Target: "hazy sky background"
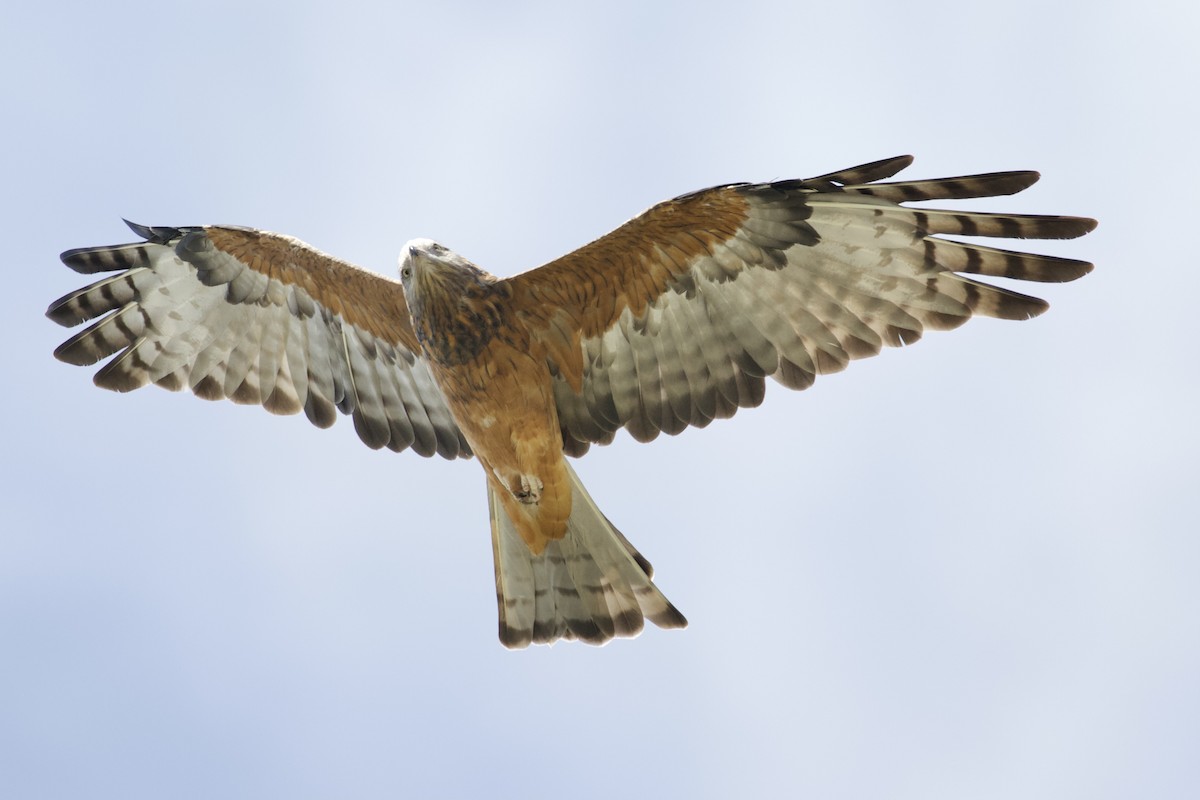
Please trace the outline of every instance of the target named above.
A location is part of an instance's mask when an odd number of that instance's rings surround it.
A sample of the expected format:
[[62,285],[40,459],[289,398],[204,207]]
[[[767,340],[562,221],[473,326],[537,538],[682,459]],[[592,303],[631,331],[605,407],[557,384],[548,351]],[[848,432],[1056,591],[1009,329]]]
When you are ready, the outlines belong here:
[[[0,537],[0,796],[11,798],[605,797],[1038,798],[1195,797],[1200,775],[1200,527],[1195,319],[1200,273],[1196,258],[1198,16],[1194,3],[603,3],[590,10],[564,3],[23,3],[5,11],[2,215],[7,249]],[[1096,234],[1038,249],[1096,261],[1096,273],[1075,284],[1034,287],[1052,312],[1027,324],[983,320],[856,365],[800,394],[771,385],[764,408],[645,447],[623,437],[577,464],[598,504],[656,565],[658,585],[692,621],[687,632],[654,631],[598,649],[573,644],[509,653],[498,644],[484,483],[478,466],[367,450],[344,418],[330,432],[261,411],[148,388],[124,397],[93,388],[89,371],[56,363],[50,351],[69,334],[42,317],[49,302],[85,282],[57,262],[60,250],[131,240],[119,218],[164,225],[230,222],[280,230],[387,275],[407,238],[433,236],[501,276],[523,271],[584,243],[659,200],[719,182],[808,176],[909,151],[918,157],[910,178],[1007,169],[1041,169],[1044,180],[1024,194],[974,207],[1098,216]]]

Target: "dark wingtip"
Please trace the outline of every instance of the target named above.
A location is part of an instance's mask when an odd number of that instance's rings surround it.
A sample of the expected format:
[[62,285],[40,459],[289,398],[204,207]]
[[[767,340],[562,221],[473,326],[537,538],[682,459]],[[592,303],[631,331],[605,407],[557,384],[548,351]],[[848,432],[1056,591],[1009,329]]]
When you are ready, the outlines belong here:
[[1097,219],[1082,217],[1061,217],[1056,220],[1054,235],[1045,237],[1050,238],[1071,239],[1080,237],[1087,234],[1096,229],[1098,223]]
[[913,155],[900,155],[861,165],[842,172],[839,177],[831,176],[833,180],[843,184],[862,183],[869,183],[889,178],[910,166],[915,160]]
[[997,185],[992,189],[995,196],[1016,194],[1030,187],[1039,181],[1041,177],[1039,172],[1032,170],[1021,170],[998,174]]
[[147,226],[135,223],[127,219],[122,218],[125,223],[135,234],[152,243],[157,244],[166,244],[173,239],[178,237],[182,232],[178,229],[170,227],[154,226]]
[[153,235],[149,227],[132,222],[126,218],[122,218],[122,221],[136,234],[144,239],[150,239]]
[[61,297],[50,304],[44,315],[49,319],[64,327],[71,327],[84,321],[78,312],[71,308],[70,301],[75,298],[78,292]]
[[75,271],[84,274],[89,274],[97,271],[86,258],[95,248],[77,248],[62,252],[59,257],[63,264]]
[[903,155],[879,160],[807,179],[804,183],[812,185],[818,185],[824,183],[831,183],[841,186],[866,184],[885,179],[891,177],[912,164],[914,159],[912,155]]

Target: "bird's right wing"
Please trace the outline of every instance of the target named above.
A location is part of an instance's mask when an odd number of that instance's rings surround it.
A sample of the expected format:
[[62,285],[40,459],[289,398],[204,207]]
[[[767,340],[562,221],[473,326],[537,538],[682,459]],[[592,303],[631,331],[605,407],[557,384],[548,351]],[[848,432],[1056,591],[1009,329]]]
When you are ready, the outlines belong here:
[[65,327],[101,318],[55,350],[56,358],[74,365],[89,365],[116,354],[95,376],[97,386],[124,392],[152,383],[173,390],[188,388],[200,397],[260,405],[277,414],[293,414],[303,410],[314,424],[328,428],[336,419],[335,409],[352,416],[357,433],[371,448],[412,449],[423,456],[468,457],[472,451],[456,425],[417,345],[401,284],[341,261],[290,237],[252,229],[216,226],[169,228],[130,225],[146,242],[71,250],[61,256],[65,264],[80,273],[118,273],[57,300],[49,308],[46,316]]
[[1087,262],[997,249],[943,238],[943,234],[1011,238],[1073,238],[1091,230],[1096,222],[1085,218],[911,209],[901,202],[1009,195],[1030,186],[1038,177],[1034,172],[1007,172],[927,180],[880,183],[912,161],[901,156],[806,180],[718,186],[664,202],[597,240],[549,264],[511,279],[515,312],[548,352],[565,450],[578,456],[592,443],[607,443],[621,427],[641,441],[707,423],[762,401],[768,375],[791,388],[806,389],[818,375],[842,370],[850,360],[877,354],[883,346],[912,343],[927,329],[953,329],[975,315],[1025,320],[1044,311],[1046,302],[959,273],[1037,281],[1070,281],[1092,270]]

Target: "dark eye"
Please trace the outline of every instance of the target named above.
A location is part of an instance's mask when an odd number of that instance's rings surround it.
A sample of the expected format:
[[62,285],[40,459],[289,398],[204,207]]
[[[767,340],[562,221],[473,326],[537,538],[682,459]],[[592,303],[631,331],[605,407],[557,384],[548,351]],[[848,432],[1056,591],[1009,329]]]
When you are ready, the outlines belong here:
[[412,272],[411,267],[406,266],[401,269],[401,278],[406,280],[411,278]]

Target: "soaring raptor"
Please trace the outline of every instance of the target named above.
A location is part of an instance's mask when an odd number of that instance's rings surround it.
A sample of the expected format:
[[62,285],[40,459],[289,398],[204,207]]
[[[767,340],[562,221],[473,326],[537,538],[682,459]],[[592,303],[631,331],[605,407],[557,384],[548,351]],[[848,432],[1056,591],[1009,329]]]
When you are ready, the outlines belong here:
[[150,227],[130,224],[143,242],[67,251],[61,260],[79,273],[116,273],[52,303],[46,315],[65,327],[100,318],[54,351],[64,362],[86,366],[115,355],[94,376],[97,386],[123,392],[150,384],[258,405],[280,415],[303,412],[317,426],[330,427],[338,411],[351,416],[358,435],[369,447],[479,459],[487,479],[501,641],[509,648],[573,638],[596,644],[640,632],[646,618],[662,628],[684,627],[687,621],[653,584],[651,566],[600,511],[566,460],[626,429],[639,442],[706,424],[762,402],[767,376],[795,390],[887,346],[916,342],[925,329],[954,329],[973,314],[1027,320],[1048,308],[1044,301],[966,277],[971,274],[1033,281],[1070,282],[1093,269],[1087,262],[969,244],[943,235],[1019,238],[1074,238],[1091,231],[1097,223],[1087,218],[962,212],[906,207],[905,202],[998,196],[1020,192],[1039,179],[1036,172],[1016,171],[927,180],[883,182],[913,161],[905,155],[804,180],[721,185],[662,202],[607,235],[541,267],[509,279],[496,278],[440,244],[419,238],[402,249],[399,282],[355,267],[288,236],[236,226]]

